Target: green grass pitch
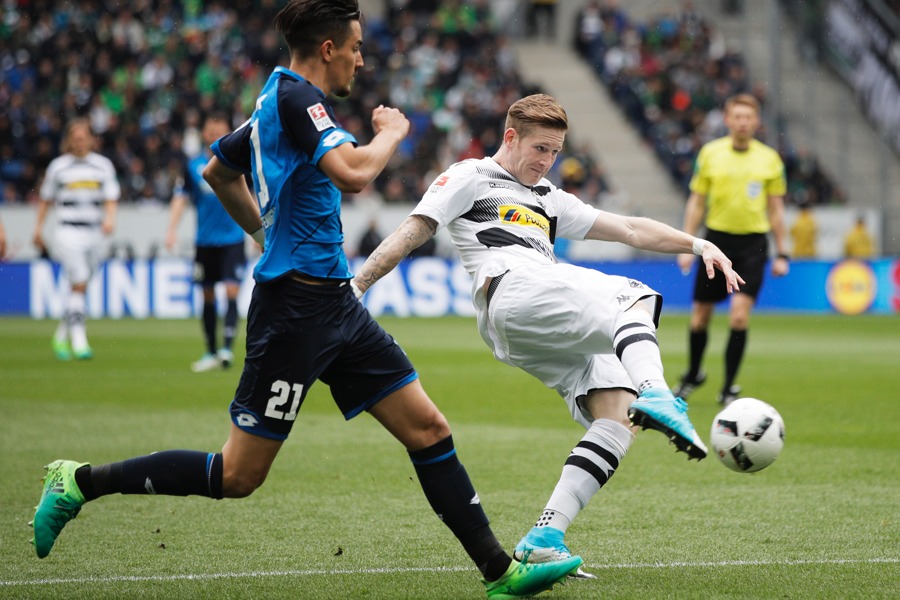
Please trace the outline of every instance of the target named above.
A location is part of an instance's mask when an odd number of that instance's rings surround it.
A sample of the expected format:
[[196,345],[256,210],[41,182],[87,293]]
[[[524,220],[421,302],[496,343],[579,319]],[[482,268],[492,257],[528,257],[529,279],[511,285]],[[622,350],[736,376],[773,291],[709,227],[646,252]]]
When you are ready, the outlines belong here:
[[[366,415],[344,423],[321,383],[313,390],[265,485],[248,499],[215,501],[197,497],[107,496],[87,505],[64,531],[47,560],[36,559],[27,525],[39,496],[43,465],[59,457],[99,464],[170,448],[219,451],[230,427],[226,409],[238,380],[243,350],[231,371],[193,375],[188,366],[202,351],[199,321],[91,321],[88,327],[96,357],[90,362],[62,363],[53,360],[49,344],[55,322],[0,318],[0,598],[329,598],[483,598],[477,572],[453,537],[428,507],[403,448]],[[774,465],[754,475],[732,473],[714,459],[689,463],[657,432],[641,432],[618,472],[569,529],[567,542],[599,579],[559,585],[541,598],[728,598],[897,598],[900,594],[900,328],[899,318],[755,314],[740,382],[746,393],[772,403],[786,422],[786,447]],[[562,400],[534,379],[493,359],[479,338],[473,320],[464,318],[414,319],[381,318],[415,362],[425,387],[451,421],[458,449],[502,543],[510,550],[540,514],[568,453],[584,431],[569,418]],[[717,409],[714,398],[721,381],[725,318],[717,315],[708,350],[709,382],[691,398],[690,416],[705,440]],[[659,334],[669,381],[673,383],[685,365],[687,315],[665,315]]]

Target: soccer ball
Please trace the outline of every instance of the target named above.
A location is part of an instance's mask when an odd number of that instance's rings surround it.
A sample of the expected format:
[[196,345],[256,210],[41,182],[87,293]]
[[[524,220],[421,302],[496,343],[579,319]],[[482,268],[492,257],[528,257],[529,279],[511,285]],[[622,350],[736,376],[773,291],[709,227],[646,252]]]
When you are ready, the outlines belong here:
[[760,400],[752,398],[741,398],[734,401],[717,414],[713,421],[710,436],[712,449],[723,464],[734,471],[745,473],[758,471],[772,464],[780,453],[784,445],[785,429],[782,417],[772,406]]

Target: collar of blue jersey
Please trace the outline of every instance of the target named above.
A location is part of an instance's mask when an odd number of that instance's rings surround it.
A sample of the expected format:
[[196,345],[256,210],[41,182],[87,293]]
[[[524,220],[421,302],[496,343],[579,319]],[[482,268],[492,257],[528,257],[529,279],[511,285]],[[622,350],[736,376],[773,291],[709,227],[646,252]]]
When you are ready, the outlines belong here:
[[301,82],[305,82],[309,85],[317,89],[324,96],[324,92],[314,84],[298,73],[294,72],[287,68],[282,66],[279,66],[275,68],[274,72],[281,75],[285,75],[294,79]]

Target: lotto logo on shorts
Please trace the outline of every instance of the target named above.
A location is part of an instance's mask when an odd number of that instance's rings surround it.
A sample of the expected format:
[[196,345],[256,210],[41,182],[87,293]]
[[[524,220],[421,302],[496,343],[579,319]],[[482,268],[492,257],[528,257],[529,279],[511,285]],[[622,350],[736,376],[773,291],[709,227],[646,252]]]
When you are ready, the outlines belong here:
[[327,129],[335,127],[322,103],[318,103],[306,109],[310,116],[317,131],[323,131]]

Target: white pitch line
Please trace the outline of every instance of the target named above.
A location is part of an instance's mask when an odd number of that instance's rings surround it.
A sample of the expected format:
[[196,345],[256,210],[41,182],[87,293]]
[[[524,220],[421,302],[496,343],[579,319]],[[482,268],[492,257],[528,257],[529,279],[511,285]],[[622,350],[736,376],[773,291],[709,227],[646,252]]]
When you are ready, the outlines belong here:
[[[71,584],[130,582],[158,582],[192,580],[236,579],[270,577],[377,574],[389,574],[427,572],[431,573],[472,571],[473,567],[413,567],[358,569],[324,569],[269,571],[168,575],[130,576],[129,575],[101,577],[66,578],[27,580],[0,580],[0,587]],[[893,564],[900,563],[900,558],[874,558],[870,559],[805,559],[781,561],[729,561],[707,562],[641,563],[631,563],[600,565],[584,565],[587,570],[693,568],[739,566],[782,566],[864,564]]]

